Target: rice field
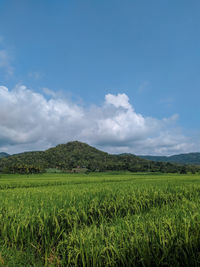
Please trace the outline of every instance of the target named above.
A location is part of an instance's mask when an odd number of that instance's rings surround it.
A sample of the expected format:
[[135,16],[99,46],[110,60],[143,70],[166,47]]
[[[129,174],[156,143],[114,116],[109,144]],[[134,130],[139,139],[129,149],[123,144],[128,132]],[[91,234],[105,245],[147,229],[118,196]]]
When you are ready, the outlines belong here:
[[200,175],[189,175],[166,174],[115,172],[117,173],[68,174],[16,175],[0,175],[0,266],[200,266]]

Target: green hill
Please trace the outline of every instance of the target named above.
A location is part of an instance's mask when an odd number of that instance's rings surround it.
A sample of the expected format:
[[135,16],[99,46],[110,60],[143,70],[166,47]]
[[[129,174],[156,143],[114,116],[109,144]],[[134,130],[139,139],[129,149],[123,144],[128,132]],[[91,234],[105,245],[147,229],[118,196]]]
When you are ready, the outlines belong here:
[[[78,171],[85,170],[92,171],[125,170],[139,172],[137,171],[172,172],[181,172],[184,166],[179,166],[174,164],[150,161],[145,159],[142,159],[134,155],[130,154],[112,155],[105,152],[99,150],[84,143],[76,141],[65,144],[58,145],[45,151],[40,151],[26,152],[9,156],[9,157],[0,159],[0,171],[10,173],[35,173],[44,171],[50,169],[65,171]],[[187,170],[195,167],[189,167],[188,165]],[[198,169],[196,167],[195,171]]]
[[182,154],[170,156],[138,156],[141,158],[153,161],[166,162],[176,163],[185,164],[200,165],[200,153],[188,153],[186,154]]
[[8,157],[9,155],[9,154],[4,152],[0,152],[0,158]]

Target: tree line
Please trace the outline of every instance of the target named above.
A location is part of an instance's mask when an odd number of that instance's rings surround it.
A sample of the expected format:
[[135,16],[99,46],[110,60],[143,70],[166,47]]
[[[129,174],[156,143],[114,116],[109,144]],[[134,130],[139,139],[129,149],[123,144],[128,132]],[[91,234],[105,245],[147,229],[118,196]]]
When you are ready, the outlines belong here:
[[86,144],[77,141],[75,142],[70,142],[66,144],[57,146],[44,151],[27,152],[0,159],[0,172],[9,173],[19,173],[23,174],[32,173],[40,173],[44,172],[50,168],[54,168],[66,172],[83,169],[89,172],[100,171],[120,171],[143,172],[151,172],[174,173],[181,173],[183,174],[189,172],[195,173],[200,171],[200,167],[198,166],[174,164],[167,162],[156,162],[143,159],[131,154],[113,155],[107,153],[99,150]]

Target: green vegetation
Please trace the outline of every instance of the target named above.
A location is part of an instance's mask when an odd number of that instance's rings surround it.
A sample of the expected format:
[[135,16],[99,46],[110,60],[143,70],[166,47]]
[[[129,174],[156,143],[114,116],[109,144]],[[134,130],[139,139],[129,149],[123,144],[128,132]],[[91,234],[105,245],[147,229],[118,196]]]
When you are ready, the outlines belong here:
[[0,158],[8,157],[10,155],[4,152],[0,152]]
[[176,155],[170,156],[138,156],[141,158],[153,161],[166,162],[176,163],[183,164],[200,165],[200,153],[196,152],[197,153],[189,153]]
[[196,166],[184,166],[168,163],[164,163],[145,160],[130,154],[114,155],[108,154],[86,144],[76,141],[75,142],[71,142],[51,148],[45,151],[27,152],[10,156],[5,158],[0,159],[0,172],[7,173],[20,173],[24,174],[31,173],[39,173],[44,172],[49,169],[55,169],[60,170],[63,172],[81,172],[86,171],[90,172],[99,171],[124,171],[141,172],[146,171],[150,172],[179,173],[195,172],[200,171],[200,167]]
[[110,173],[76,174],[49,173],[36,175],[11,175],[1,174],[0,182],[0,266],[130,266],[199,266],[200,258],[200,212],[199,208],[200,202],[200,175],[191,175],[147,173],[111,172]]

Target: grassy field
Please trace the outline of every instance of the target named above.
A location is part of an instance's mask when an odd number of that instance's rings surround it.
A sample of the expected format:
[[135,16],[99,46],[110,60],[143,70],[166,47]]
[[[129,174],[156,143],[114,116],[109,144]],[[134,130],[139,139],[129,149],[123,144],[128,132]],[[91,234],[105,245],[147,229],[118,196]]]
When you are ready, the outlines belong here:
[[200,176],[196,175],[121,173],[99,173],[95,174],[62,174],[24,175],[0,175],[0,266],[144,266],[200,266]]

